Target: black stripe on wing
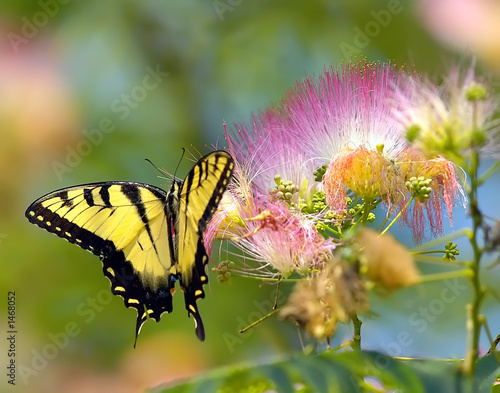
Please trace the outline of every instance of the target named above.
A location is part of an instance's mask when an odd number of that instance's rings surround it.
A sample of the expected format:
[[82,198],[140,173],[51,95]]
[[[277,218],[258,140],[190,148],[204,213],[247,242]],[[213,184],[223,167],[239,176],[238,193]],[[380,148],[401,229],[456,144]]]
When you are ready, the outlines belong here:
[[[204,233],[207,225],[216,210],[221,199],[226,189],[230,179],[233,173],[234,167],[234,163],[231,157],[229,156],[220,176],[215,189],[209,201],[203,214],[198,223],[198,233],[202,236]],[[205,162],[206,167],[203,169],[206,174],[205,179],[207,178],[209,169],[208,168],[208,162]],[[219,161],[219,156],[216,156],[217,160],[215,166]]]
[[[113,243],[104,239],[85,229],[73,223],[39,204],[35,203],[29,207],[25,214],[28,220],[32,223],[94,254],[100,257],[105,257],[116,251]],[[59,197],[64,201],[62,205],[74,207],[72,200],[67,198],[67,193],[62,192],[54,195]]]
[[123,193],[137,209],[138,213],[141,218],[156,253],[158,253],[155,240],[152,234],[150,225],[147,217],[146,208],[144,204],[140,195],[140,191],[137,185],[131,184],[125,184],[120,188]]

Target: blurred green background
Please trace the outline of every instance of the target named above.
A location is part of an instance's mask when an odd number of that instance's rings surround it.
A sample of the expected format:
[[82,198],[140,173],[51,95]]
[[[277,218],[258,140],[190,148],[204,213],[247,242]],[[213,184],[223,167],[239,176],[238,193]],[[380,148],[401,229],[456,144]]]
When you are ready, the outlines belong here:
[[[176,294],[173,315],[164,315],[160,323],[148,322],[143,328],[135,351],[133,347],[136,310],[124,308],[122,299],[111,295],[98,258],[28,223],[23,212],[32,201],[49,191],[77,184],[109,180],[130,180],[170,187],[144,158],[172,172],[181,158],[181,147],[206,154],[212,145],[224,147],[223,124],[249,119],[251,112],[278,100],[297,78],[322,72],[323,67],[353,58],[386,61],[439,77],[462,53],[438,41],[426,27],[425,14],[414,1],[265,1],[261,0],[167,1],[84,1],[45,0],[8,2],[0,4],[0,164],[0,258],[4,270],[0,277],[0,293],[17,292],[17,383],[23,392],[135,392],[219,366],[261,361],[302,348],[296,328],[272,318],[241,336],[237,330],[268,312],[276,287],[236,277],[230,285],[219,285],[212,273],[206,299],[198,303],[206,326],[207,342],[201,343],[195,338],[193,321],[187,318],[182,296]],[[428,285],[374,298],[372,306],[376,314],[364,324],[364,347],[402,356],[462,357],[465,346],[463,306],[470,293],[455,282],[456,302],[439,303],[443,285]],[[342,326],[333,340],[334,347],[350,336],[350,329]],[[494,71],[496,63],[478,53],[481,67]],[[177,176],[185,176],[191,164],[183,159]],[[455,228],[464,224],[465,212],[457,210]],[[2,345],[2,370],[8,360]],[[496,335],[500,327],[498,321],[492,327]],[[1,321],[7,314],[4,300]],[[0,390],[10,387],[2,380]],[[402,233],[398,238],[410,245]],[[422,307],[430,309],[424,317]]]

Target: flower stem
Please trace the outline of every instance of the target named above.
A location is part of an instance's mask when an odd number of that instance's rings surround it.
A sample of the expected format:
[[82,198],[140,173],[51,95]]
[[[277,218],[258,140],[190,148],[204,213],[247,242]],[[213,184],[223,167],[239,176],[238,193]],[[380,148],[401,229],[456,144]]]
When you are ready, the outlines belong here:
[[432,254],[436,253],[441,254],[445,253],[444,252],[443,250],[429,250],[427,251],[421,251],[413,253],[413,255],[417,255]]
[[[351,230],[355,228],[361,223],[361,227],[365,228],[367,221],[368,217],[371,210],[372,201],[370,200],[364,200],[363,214],[362,215],[355,223],[354,221],[351,227]],[[356,211],[354,215],[358,215],[359,211],[360,210]]]
[[417,252],[424,249],[440,245],[449,241],[453,240],[462,236],[468,236],[473,232],[468,228],[464,228],[460,230],[439,238],[435,240],[425,243],[419,246],[413,248],[408,251],[412,252]]
[[485,171],[479,179],[479,185],[483,183],[488,179],[500,169],[500,161],[496,161],[492,166]]
[[[353,350],[361,350],[361,329],[362,321],[358,317],[356,313],[351,317],[353,324],[353,337],[351,346]],[[357,226],[360,221],[363,227],[365,227],[371,208],[372,204],[372,200],[364,200],[364,211],[362,217],[357,221],[353,227]]]
[[282,278],[284,277],[277,278],[263,277],[255,275],[249,275],[246,273],[241,275],[247,278],[254,279],[259,281],[268,282],[299,282],[304,280],[306,278]]
[[389,218],[392,214],[396,208],[397,205],[395,204],[393,204],[387,213],[378,231],[379,232],[381,232],[389,219]]
[[428,282],[432,282],[445,280],[450,279],[461,277],[471,277],[472,273],[470,269],[463,269],[461,270],[453,270],[455,271],[437,273],[425,275],[420,277],[418,284]]
[[411,254],[416,256],[416,258],[417,262],[422,263],[430,263],[439,265],[444,266],[461,266],[469,268],[471,264],[470,262],[462,261],[458,260],[452,261],[447,261],[440,257],[435,257],[426,255],[422,255],[418,253],[413,253]]
[[408,201],[403,208],[396,216],[391,222],[380,234],[380,235],[384,235],[397,221],[401,216],[403,213],[409,206],[414,199],[415,197],[415,195],[413,195]]
[[467,334],[467,346],[465,358],[463,366],[463,370],[466,375],[473,375],[478,355],[478,350],[481,327],[480,308],[485,292],[480,283],[480,262],[483,252],[478,243],[478,237],[482,222],[482,215],[478,207],[478,195],[477,197],[479,183],[478,172],[480,158],[478,150],[473,148],[470,163],[470,186],[468,190],[468,195],[470,206],[470,213],[473,223],[472,230],[469,235],[469,239],[473,252],[473,258],[471,266],[471,270],[472,274],[470,278],[473,289],[473,298],[471,303],[467,304],[466,310],[467,312],[466,326]]
[[255,321],[246,327],[241,329],[240,329],[239,333],[245,333],[246,331],[260,323],[266,319],[279,312],[283,307],[283,306],[275,309],[274,309],[270,312],[264,316]]
[[352,341],[351,346],[353,350],[361,350],[361,328],[362,322],[355,313],[352,318],[354,332]]

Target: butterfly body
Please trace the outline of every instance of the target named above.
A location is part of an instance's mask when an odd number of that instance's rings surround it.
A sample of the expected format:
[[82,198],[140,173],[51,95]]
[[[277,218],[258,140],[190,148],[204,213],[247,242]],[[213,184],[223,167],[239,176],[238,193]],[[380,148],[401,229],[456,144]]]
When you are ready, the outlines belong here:
[[157,187],[142,183],[113,181],[81,185],[54,191],[38,199],[25,212],[29,221],[83,248],[100,257],[104,274],[110,281],[113,294],[124,297],[125,306],[137,309],[136,339],[144,322],[149,318],[159,321],[162,314],[173,312],[172,295],[175,290],[175,282],[179,281],[184,293],[186,307],[189,316],[193,314],[198,338],[203,341],[205,337],[203,324],[196,303],[197,299],[204,297],[203,285],[209,282],[204,269],[209,259],[203,243],[203,234],[225,190],[233,171],[234,164],[230,155],[222,151],[215,151],[202,158],[197,162],[184,181],[174,180],[169,192]]

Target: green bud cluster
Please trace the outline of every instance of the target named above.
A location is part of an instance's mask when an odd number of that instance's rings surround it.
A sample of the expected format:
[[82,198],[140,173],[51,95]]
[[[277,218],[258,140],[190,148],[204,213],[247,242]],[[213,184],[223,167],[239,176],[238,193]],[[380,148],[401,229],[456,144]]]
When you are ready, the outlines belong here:
[[292,181],[282,181],[280,175],[276,175],[274,178],[276,185],[276,187],[271,188],[270,192],[271,196],[275,197],[277,199],[282,200],[286,202],[290,202],[293,196],[299,189]]
[[460,254],[460,253],[457,247],[457,244],[450,241],[446,243],[445,248],[445,252],[443,256],[444,261],[445,260],[454,261],[457,259],[455,257]]
[[421,176],[419,177],[412,177],[406,182],[406,186],[408,190],[412,192],[414,196],[416,196],[421,203],[423,203],[430,198],[430,194],[432,190],[429,186],[433,180],[431,178],[427,179]]
[[313,212],[316,213],[324,211],[327,207],[326,200],[326,196],[324,192],[322,191],[318,191],[312,196]]
[[[325,219],[329,221],[331,221],[335,220],[339,218],[339,214],[336,212],[330,211],[325,214]],[[342,216],[342,218],[345,218],[345,216]]]
[[231,270],[235,265],[235,263],[231,261],[223,261],[216,267],[214,267],[210,270],[214,273],[217,274],[217,280],[219,283],[223,283],[228,282],[231,277]]
[[327,225],[325,223],[321,222],[317,222],[315,225],[315,226],[318,231],[318,232],[322,233],[326,231],[327,227]]
[[315,171],[314,170],[313,174],[315,177],[315,181],[317,182],[321,182],[325,173],[326,173],[327,167],[327,165],[325,164],[319,168]]
[[[358,217],[362,217],[364,213],[365,205],[366,204],[357,204],[353,207],[349,208],[348,212],[351,217],[353,218]],[[370,212],[366,218],[366,222],[371,222],[375,221],[376,217],[374,213]]]
[[361,215],[362,215],[364,206],[364,204],[356,204],[355,206],[348,209],[348,212],[350,216],[354,218],[355,217]]

